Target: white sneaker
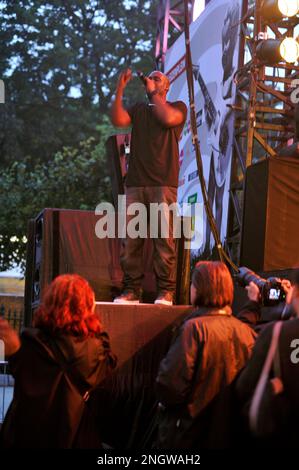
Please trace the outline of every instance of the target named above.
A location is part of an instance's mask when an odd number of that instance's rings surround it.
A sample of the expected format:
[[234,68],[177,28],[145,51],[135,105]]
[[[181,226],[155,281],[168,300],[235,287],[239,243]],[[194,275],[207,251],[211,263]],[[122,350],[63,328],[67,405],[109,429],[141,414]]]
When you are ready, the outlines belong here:
[[173,296],[172,292],[161,292],[158,296],[154,303],[157,304],[169,306],[172,306],[173,304]]
[[114,299],[113,303],[120,304],[139,304],[140,302],[140,300],[136,293],[132,291],[124,291],[122,294]]

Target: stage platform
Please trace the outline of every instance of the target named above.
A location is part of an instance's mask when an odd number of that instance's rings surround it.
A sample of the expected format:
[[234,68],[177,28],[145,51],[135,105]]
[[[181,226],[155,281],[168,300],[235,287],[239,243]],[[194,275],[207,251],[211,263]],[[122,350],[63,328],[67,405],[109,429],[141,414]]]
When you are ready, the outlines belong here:
[[184,305],[171,307],[160,305],[150,304],[128,305],[123,305],[106,302],[96,302],[96,313],[99,315],[105,331],[107,331],[110,337],[112,350],[118,355],[118,367],[131,360],[137,353],[142,354],[143,349],[154,348],[156,357],[162,357],[167,350],[171,339],[172,331],[192,310],[191,306]]

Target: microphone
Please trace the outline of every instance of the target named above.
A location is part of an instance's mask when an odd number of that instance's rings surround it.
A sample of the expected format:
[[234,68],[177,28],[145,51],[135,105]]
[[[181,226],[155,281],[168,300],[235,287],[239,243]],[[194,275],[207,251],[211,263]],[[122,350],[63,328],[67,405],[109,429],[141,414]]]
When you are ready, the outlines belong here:
[[145,74],[144,76],[143,72],[139,71],[137,71],[137,74],[139,78],[146,87],[147,82],[146,81]]

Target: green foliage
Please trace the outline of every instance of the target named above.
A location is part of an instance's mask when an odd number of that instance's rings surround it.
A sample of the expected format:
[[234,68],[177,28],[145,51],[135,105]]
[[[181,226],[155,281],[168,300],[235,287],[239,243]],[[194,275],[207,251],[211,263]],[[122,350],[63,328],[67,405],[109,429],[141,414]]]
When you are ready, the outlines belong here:
[[[45,207],[58,207],[82,209],[94,209],[98,202],[109,199],[109,181],[104,160],[106,138],[114,132],[107,119],[108,109],[120,71],[127,66],[146,73],[154,68],[154,45],[157,3],[146,0],[75,0],[71,2],[63,0],[7,0],[0,3],[0,50],[0,78],[5,81],[6,102],[0,106],[0,270],[6,269],[17,263],[24,265],[26,243],[24,239],[27,232],[27,221]],[[126,89],[126,99],[128,103],[144,98],[144,87],[136,78]]]
[[111,201],[110,183],[105,156],[105,141],[113,132],[106,119],[103,124],[97,128],[101,137],[97,140],[92,137],[82,142],[76,147],[65,147],[55,154],[53,158],[46,163],[41,158],[32,168],[32,163],[27,158],[22,162],[14,162],[7,170],[3,171],[0,177],[0,202],[1,206],[0,219],[0,271],[12,267],[14,263],[20,263],[24,268],[25,262],[27,223],[30,218],[34,218],[43,208],[48,207],[89,210],[94,210],[97,204],[102,201]]
[[[0,145],[2,166],[16,160],[21,160],[26,156],[47,160],[58,150],[65,146],[73,146],[91,136],[96,137],[96,126],[107,112],[120,70],[128,66],[146,72],[153,68],[153,55],[156,14],[156,4],[147,0],[75,0],[71,2],[62,0],[53,0],[44,2],[36,0],[10,0],[0,3],[0,19],[1,23],[0,40],[1,57],[0,64],[0,78],[4,79],[6,87],[6,105],[1,105],[0,124]],[[144,91],[141,84],[137,81],[129,87],[127,96],[135,101]]]

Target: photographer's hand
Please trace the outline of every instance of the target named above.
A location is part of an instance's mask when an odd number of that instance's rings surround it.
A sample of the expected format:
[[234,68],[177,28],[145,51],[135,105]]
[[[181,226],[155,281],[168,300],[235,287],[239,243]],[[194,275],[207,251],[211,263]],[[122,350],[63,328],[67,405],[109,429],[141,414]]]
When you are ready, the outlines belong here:
[[283,289],[286,295],[286,303],[290,303],[291,292],[292,288],[291,282],[287,279],[282,279],[281,282]]
[[261,299],[260,292],[258,287],[255,283],[251,281],[248,286],[246,286],[247,293],[249,300],[259,303]]
[[295,315],[294,305],[293,301],[294,293],[294,287],[289,280],[285,279],[284,278],[281,282],[282,287],[286,295],[285,304],[284,308],[282,312],[281,317],[282,320],[286,320]]

